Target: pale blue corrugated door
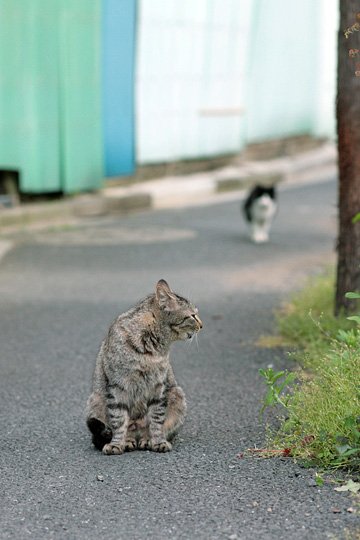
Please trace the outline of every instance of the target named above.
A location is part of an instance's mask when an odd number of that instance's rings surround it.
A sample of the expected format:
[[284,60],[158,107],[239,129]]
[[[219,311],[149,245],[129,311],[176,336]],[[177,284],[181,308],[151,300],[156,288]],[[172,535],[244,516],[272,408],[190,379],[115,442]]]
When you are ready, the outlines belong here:
[[103,123],[105,170],[107,176],[113,176],[131,174],[134,170],[134,74],[135,52],[136,8],[136,0],[103,0]]

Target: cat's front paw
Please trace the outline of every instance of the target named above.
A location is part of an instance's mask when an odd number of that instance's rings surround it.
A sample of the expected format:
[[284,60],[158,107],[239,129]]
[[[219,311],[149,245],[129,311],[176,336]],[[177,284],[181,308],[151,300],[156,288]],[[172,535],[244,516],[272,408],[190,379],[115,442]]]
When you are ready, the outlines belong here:
[[119,455],[123,453],[125,449],[124,445],[122,444],[118,444],[108,443],[110,444],[105,444],[102,450],[103,454],[108,455]]
[[151,445],[150,449],[153,451],[162,453],[171,451],[172,449],[172,445],[170,442],[166,441],[162,441],[160,442],[152,442]]

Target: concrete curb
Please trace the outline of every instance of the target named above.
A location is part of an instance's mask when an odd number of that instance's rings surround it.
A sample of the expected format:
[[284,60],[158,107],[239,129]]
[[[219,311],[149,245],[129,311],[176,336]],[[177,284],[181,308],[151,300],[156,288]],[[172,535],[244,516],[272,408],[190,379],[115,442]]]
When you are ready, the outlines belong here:
[[179,176],[173,176],[126,186],[106,187],[97,193],[66,198],[60,201],[24,205],[13,208],[0,208],[0,229],[26,228],[76,223],[81,219],[107,215],[120,215],[140,210],[178,207],[196,203],[214,195],[242,191],[257,183],[290,185],[306,183],[314,183],[336,175],[336,149],[334,144],[326,143],[319,148],[293,156],[274,159],[267,161],[240,161],[234,165],[210,171]]
[[102,192],[105,198],[119,198],[125,196],[145,194],[150,195],[153,208],[168,208],[190,204],[210,196],[226,192],[234,192],[244,190],[257,183],[268,185],[281,183],[289,184],[317,182],[325,177],[329,178],[336,175],[336,149],[334,143],[326,143],[319,148],[289,157],[278,158],[267,161],[245,162],[234,163],[234,165],[206,172],[180,176],[173,176],[137,184],[126,187],[121,186],[105,188]]

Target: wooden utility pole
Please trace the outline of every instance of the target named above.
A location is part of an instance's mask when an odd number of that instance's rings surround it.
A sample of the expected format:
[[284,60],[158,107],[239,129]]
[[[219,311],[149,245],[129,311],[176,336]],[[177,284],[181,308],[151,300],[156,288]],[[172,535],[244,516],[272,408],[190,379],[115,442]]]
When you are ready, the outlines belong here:
[[338,200],[339,210],[338,253],[335,313],[339,314],[342,309],[349,313],[360,306],[353,300],[345,298],[346,292],[355,291],[360,291],[360,221],[354,223],[352,218],[360,212],[360,0],[340,0],[340,25],[338,37],[338,69],[336,113],[337,119],[339,173],[339,196]]

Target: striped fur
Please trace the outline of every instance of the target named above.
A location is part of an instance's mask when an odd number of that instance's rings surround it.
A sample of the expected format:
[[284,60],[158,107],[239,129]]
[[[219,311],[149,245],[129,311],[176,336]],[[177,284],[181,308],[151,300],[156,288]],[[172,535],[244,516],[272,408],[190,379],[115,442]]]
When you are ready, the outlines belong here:
[[189,339],[202,328],[202,323],[198,316],[198,310],[187,300],[173,292],[164,280],[157,282],[155,294],[150,295],[114,321],[100,347],[94,371],[92,392],[88,400],[86,415],[87,425],[91,433],[94,446],[105,454],[118,454],[136,449],[163,452],[171,450],[171,441],[184,421],[186,412],[186,401],[182,389],[177,385],[169,359],[169,350],[172,343],[177,340]]

